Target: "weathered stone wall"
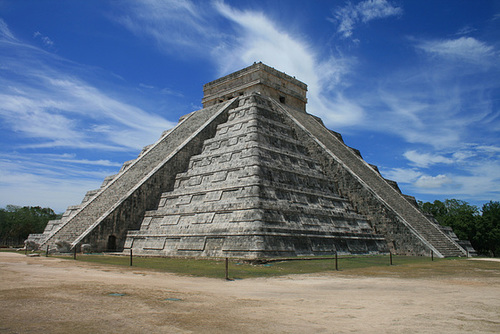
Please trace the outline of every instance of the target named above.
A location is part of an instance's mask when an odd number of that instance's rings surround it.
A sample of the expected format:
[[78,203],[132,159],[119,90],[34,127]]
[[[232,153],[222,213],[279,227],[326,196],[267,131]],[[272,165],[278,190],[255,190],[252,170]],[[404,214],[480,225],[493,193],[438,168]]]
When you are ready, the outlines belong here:
[[261,63],[256,63],[251,66],[218,79],[204,85],[204,97],[202,100],[204,107],[211,106],[220,103],[238,96],[248,95],[255,92],[271,97],[294,108],[304,111],[307,101],[306,95],[307,89],[307,85],[294,78]]
[[393,251],[399,254],[409,254],[428,255],[431,249],[439,256],[465,256],[465,251],[435,226],[411,203],[390,184],[380,176],[378,172],[361,159],[360,155],[347,146],[312,116],[289,109],[275,102],[278,107],[282,108],[288,113],[298,129],[302,141],[307,144],[312,154],[323,164],[326,173],[330,176],[342,195],[349,199],[353,204],[358,212],[365,215],[371,220],[376,232],[384,235]]
[[[391,252],[404,255],[420,255],[429,254],[430,249],[424,244],[401,223],[396,215],[383,203],[374,196],[374,194],[360,184],[359,180],[357,179],[343,167],[325,153],[325,151],[304,132],[297,128],[296,132],[299,139],[308,148],[309,152],[314,159],[321,164],[322,168],[325,173],[333,183],[340,195],[347,198],[354,206],[355,211],[367,217],[371,224],[375,233],[383,235]],[[288,123],[292,123],[289,119]]]
[[[400,220],[395,213],[382,202],[370,191],[361,185],[358,180],[354,178],[352,174],[332,159],[329,159],[319,151],[316,151],[317,157],[321,162],[327,173],[335,183],[342,195],[349,199],[359,213],[367,216],[371,223],[376,233],[384,235],[391,252],[395,254],[406,255],[429,255],[430,249],[413,233]],[[315,148],[309,147],[313,150]]]

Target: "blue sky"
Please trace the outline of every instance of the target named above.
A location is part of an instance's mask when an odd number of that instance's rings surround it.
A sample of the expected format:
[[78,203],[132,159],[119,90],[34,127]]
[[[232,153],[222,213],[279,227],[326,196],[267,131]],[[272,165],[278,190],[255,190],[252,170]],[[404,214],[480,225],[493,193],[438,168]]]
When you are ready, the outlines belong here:
[[500,1],[468,1],[375,0],[365,1],[194,1],[164,0],[104,1],[0,0],[0,207],[10,204],[48,206],[61,213],[67,206],[80,203],[86,191],[98,188],[105,176],[117,173],[122,163],[136,157],[143,146],[154,143],[163,131],[175,125],[180,116],[201,108],[203,84],[259,61],[294,76],[308,85],[308,112],[321,117],[329,128],[342,133],[347,144],[360,150],[366,161],[378,166],[384,176],[398,182],[403,192],[424,201],[455,198],[480,206],[490,200],[500,201]]

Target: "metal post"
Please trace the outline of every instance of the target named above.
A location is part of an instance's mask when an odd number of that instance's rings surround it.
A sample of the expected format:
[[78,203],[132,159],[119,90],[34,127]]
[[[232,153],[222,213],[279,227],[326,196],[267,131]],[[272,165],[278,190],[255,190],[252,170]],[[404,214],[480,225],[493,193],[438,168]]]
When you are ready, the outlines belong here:
[[434,259],[434,253],[431,249],[431,261],[435,260]]
[[130,250],[130,266],[133,266],[133,252],[131,247]]
[[77,252],[77,248],[75,244],[74,249],[74,259],[75,261],[77,257],[76,256]]
[[336,250],[335,255],[335,270],[338,271],[338,254]]
[[466,249],[466,257],[469,258],[469,251],[470,250]]
[[226,256],[225,261],[225,279],[228,280],[229,280],[228,269],[228,259]]
[[390,265],[393,265],[392,252],[390,252]]
[[48,257],[49,251],[49,245],[47,245],[46,256],[47,257]]

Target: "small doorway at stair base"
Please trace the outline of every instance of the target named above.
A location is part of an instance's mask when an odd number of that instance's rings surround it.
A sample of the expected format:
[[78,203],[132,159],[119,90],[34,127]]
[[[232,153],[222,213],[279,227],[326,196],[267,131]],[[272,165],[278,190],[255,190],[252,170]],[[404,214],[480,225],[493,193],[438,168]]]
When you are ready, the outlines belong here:
[[116,242],[116,236],[112,235],[111,234],[108,238],[107,246],[107,250],[108,252],[112,252],[116,251],[117,247]]

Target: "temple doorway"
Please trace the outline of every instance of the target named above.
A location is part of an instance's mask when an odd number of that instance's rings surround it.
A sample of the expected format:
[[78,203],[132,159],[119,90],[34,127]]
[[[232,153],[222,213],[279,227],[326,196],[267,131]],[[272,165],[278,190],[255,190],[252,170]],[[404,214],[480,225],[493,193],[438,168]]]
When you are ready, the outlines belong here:
[[108,238],[107,246],[107,250],[108,252],[112,252],[116,251],[116,236],[112,235],[111,234]]

